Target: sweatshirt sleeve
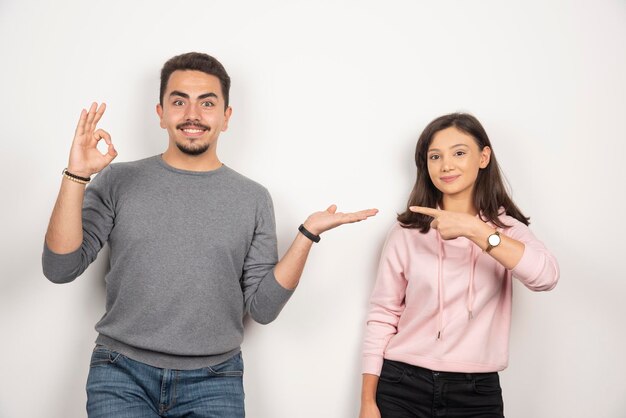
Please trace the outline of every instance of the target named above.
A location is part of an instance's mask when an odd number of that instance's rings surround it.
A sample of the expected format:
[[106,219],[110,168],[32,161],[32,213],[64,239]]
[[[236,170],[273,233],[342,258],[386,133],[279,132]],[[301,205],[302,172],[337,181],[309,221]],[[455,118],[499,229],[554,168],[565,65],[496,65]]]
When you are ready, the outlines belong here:
[[83,204],[82,214],[83,242],[77,250],[66,254],[57,254],[50,250],[45,242],[42,257],[43,272],[46,278],[55,283],[67,283],[72,281],[84,272],[89,265],[96,259],[98,253],[107,241],[114,223],[114,207],[110,190],[110,179],[111,165],[100,172],[86,189]]
[[295,290],[287,290],[279,284],[274,275],[274,268],[278,261],[276,232],[273,205],[269,192],[265,191],[264,197],[259,205],[257,213],[255,230],[249,250],[244,261],[242,280],[241,284],[244,293],[245,311],[258,323],[267,324],[273,321],[278,315]]
[[557,260],[541,241],[539,241],[528,227],[517,220],[511,228],[504,230],[504,234],[523,243],[525,247],[523,255],[519,262],[512,270],[512,274],[524,284],[529,289],[535,291],[548,291],[553,289],[557,284],[559,277],[559,268]]
[[389,234],[381,255],[375,286],[371,294],[369,312],[367,318],[362,360],[362,372],[367,374],[380,375],[385,350],[390,340],[397,332],[397,327],[402,313],[405,307],[405,295],[407,283],[405,277],[404,264],[402,260],[407,260],[407,250],[403,228],[397,223]]

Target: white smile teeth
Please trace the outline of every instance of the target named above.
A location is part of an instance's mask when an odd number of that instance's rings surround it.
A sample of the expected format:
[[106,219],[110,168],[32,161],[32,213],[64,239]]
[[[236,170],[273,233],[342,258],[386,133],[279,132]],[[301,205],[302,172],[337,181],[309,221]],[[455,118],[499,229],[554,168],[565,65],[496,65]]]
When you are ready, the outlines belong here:
[[199,133],[203,131],[204,130],[196,129],[184,129],[184,132],[191,133]]

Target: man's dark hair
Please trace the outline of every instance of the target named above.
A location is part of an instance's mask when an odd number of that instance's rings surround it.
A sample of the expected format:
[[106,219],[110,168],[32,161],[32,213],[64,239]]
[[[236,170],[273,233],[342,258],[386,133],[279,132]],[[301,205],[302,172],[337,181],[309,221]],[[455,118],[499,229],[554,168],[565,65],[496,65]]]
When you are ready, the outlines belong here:
[[472,137],[481,151],[487,146],[491,148],[491,154],[488,166],[480,170],[475,183],[473,199],[474,205],[481,213],[482,221],[488,221],[501,228],[507,227],[498,218],[501,207],[510,216],[527,225],[529,224],[529,218],[525,216],[512,200],[505,186],[500,169],[492,145],[484,128],[474,116],[464,113],[453,113],[436,118],[423,131],[416,145],[415,158],[417,169],[417,179],[408,201],[406,211],[398,215],[397,219],[404,228],[418,228],[423,233],[429,232],[431,217],[410,211],[409,206],[420,206],[434,208],[441,204],[443,195],[433,184],[428,172],[427,159],[428,150],[436,133],[453,126],[460,131]]
[[200,71],[218,78],[220,82],[226,110],[229,104],[230,78],[222,64],[215,58],[207,54],[195,52],[190,52],[173,57],[168,60],[164,65],[161,71],[160,96],[160,104],[163,105],[164,94],[170,77],[173,72],[179,70],[185,70]]

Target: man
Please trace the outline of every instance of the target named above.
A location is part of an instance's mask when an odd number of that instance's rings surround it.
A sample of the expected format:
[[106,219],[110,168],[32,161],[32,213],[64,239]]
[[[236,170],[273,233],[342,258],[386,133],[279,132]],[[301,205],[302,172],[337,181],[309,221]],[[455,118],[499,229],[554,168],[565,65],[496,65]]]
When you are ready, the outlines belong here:
[[[106,312],[96,326],[98,333],[87,384],[89,417],[149,417],[168,416],[244,417],[243,368],[240,351],[243,334],[242,316],[249,313],[256,322],[269,323],[277,316],[297,285],[313,241],[318,241],[321,233],[345,223],[361,221],[377,212],[373,209],[348,214],[337,213],[334,205],[307,218],[286,254],[278,261],[273,209],[268,190],[222,164],[217,155],[218,134],[227,129],[232,110],[228,103],[230,79],[221,63],[206,54],[190,53],[171,58],[162,68],[160,98],[157,108],[161,127],[167,130],[170,142],[164,154],[133,162],[110,164],[117,154],[108,132],[96,127],[106,108],[95,103],[81,113],[60,190],[46,236],[43,257],[43,272],[53,283],[71,282],[87,268],[107,241],[110,247],[110,270],[107,276]],[[109,148],[103,155],[96,146],[103,139]],[[89,187],[85,187],[94,173],[99,173]]]

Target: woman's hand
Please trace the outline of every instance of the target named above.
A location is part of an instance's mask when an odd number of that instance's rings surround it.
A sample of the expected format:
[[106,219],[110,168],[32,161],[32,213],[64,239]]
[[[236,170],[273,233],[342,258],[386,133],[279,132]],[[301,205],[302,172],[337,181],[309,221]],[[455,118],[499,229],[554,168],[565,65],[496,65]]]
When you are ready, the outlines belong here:
[[416,206],[412,206],[408,208],[413,212],[423,214],[434,218],[430,225],[433,229],[438,230],[443,240],[455,239],[462,236],[468,238],[474,235],[477,229],[481,228],[488,232],[490,230],[485,223],[481,221],[476,217],[468,214],[424,207]]
[[381,418],[381,414],[376,402],[376,395],[379,378],[379,376],[367,373],[363,373],[362,389],[361,396],[361,406],[359,418]]
[[361,403],[361,407],[359,415],[359,418],[381,418],[380,412],[375,401],[365,401]]
[[[411,206],[409,209],[413,212],[423,214],[434,218],[431,224],[432,228],[438,230],[443,240],[449,240],[462,236],[467,238],[476,244],[484,251],[488,248],[488,237],[497,230],[488,224],[482,221],[478,217],[467,214],[416,206]],[[525,251],[525,244],[504,234],[500,235],[501,240],[500,244],[490,250],[489,255],[509,270],[514,268],[520,261]]]
[[[97,103],[93,103],[88,111],[84,109],[82,110],[71,148],[67,170],[73,174],[84,177],[88,177],[100,171],[112,162],[117,155],[116,151],[111,140],[111,136],[105,131],[101,129],[96,129],[97,124],[103,115],[106,108],[105,102],[98,107]],[[102,138],[108,146],[107,152],[103,155],[97,148],[97,144]]]

